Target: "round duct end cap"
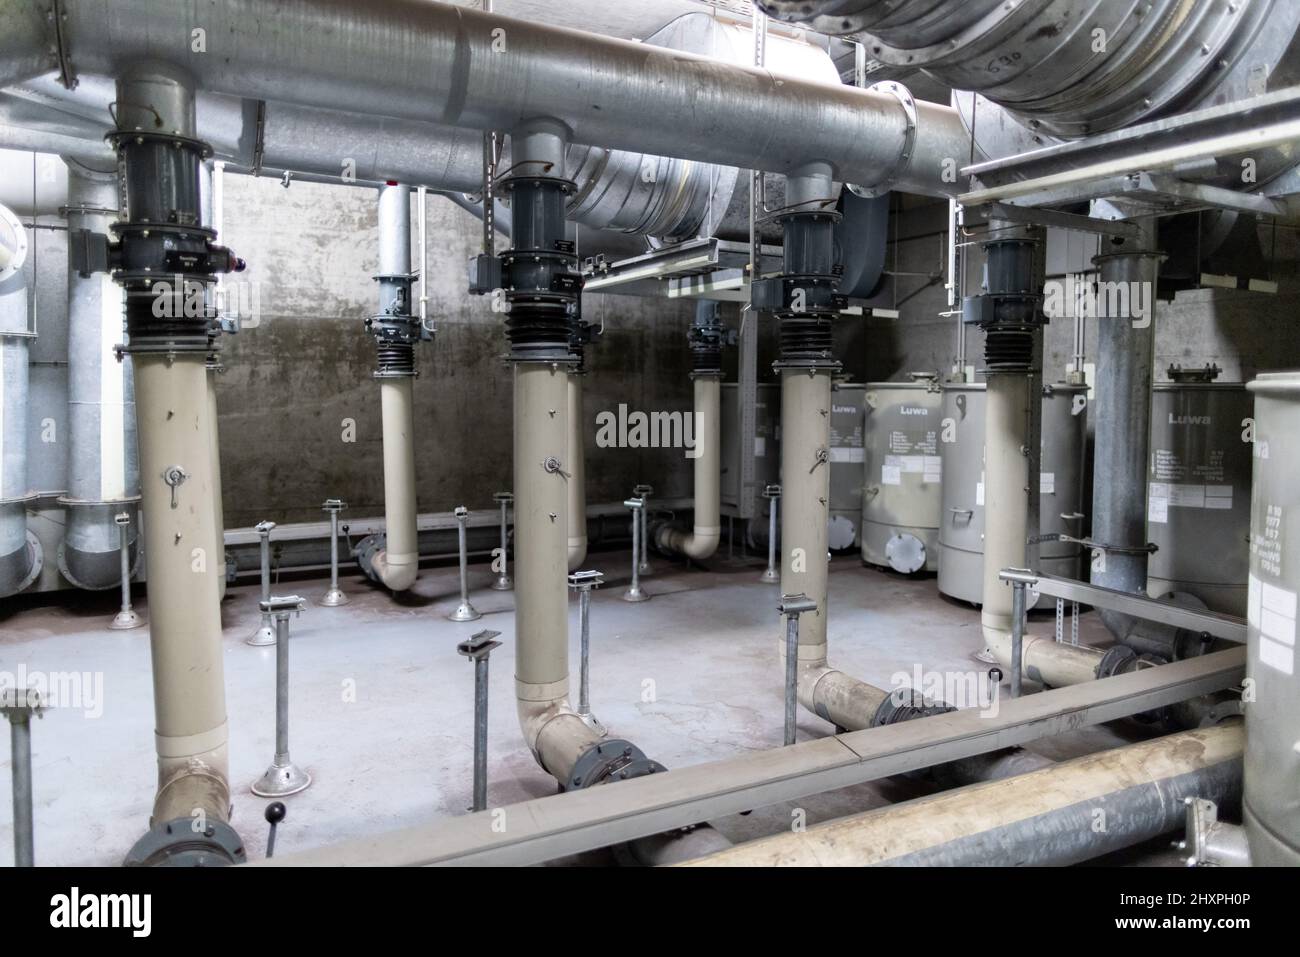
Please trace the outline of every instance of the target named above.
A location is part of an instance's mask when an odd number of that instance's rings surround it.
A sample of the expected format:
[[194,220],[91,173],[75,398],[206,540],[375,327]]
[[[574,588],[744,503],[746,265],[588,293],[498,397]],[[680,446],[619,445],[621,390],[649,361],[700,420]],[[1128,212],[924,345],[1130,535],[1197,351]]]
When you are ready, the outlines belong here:
[[833,515],[828,522],[828,547],[833,551],[841,551],[851,549],[856,545],[858,538],[858,530],[855,522],[843,515]]
[[7,597],[23,592],[36,581],[44,567],[44,553],[42,545],[34,533],[27,529],[25,547],[19,549],[10,555],[0,558],[0,597]]
[[903,574],[914,574],[924,569],[927,561],[927,551],[924,542],[909,533],[896,533],[886,545],[886,558],[891,569]]

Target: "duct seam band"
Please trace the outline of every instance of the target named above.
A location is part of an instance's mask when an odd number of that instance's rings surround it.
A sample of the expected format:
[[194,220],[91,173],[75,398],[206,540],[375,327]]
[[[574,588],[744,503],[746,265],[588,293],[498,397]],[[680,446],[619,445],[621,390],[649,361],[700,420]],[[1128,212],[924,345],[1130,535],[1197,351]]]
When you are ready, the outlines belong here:
[[185,736],[166,736],[155,734],[157,753],[160,758],[181,759],[210,752],[226,745],[228,738],[228,722],[224,721],[218,726],[202,733]]
[[516,697],[518,701],[541,702],[546,703],[566,698],[569,693],[569,680],[567,676],[559,681],[542,684],[523,682],[516,678]]
[[[801,642],[798,647],[798,661],[802,663],[804,667],[814,664],[824,664],[828,657],[828,641],[817,644],[806,644]],[[784,640],[782,640],[781,647],[784,656]]]

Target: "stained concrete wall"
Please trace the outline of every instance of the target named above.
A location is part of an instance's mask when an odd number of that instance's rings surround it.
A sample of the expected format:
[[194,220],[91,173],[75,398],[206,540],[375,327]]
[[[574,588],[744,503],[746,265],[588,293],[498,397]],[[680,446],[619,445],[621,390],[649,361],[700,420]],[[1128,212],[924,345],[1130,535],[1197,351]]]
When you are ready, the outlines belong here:
[[[333,496],[348,501],[351,516],[382,515],[381,428],[373,342],[362,326],[377,302],[377,196],[372,190],[296,182],[286,189],[273,179],[226,175],[223,240],[250,263],[242,277],[261,300],[257,325],[226,339],[219,395],[223,480],[227,527],[248,526],[266,518],[279,522],[320,520],[319,504]],[[487,300],[466,295],[466,265],[479,250],[481,223],[441,196],[427,197],[430,272],[429,313],[438,326],[434,342],[418,347],[416,459],[419,510],[492,509],[492,493],[511,488],[512,385],[503,322]],[[623,500],[637,482],[649,482],[664,497],[691,495],[691,469],[681,450],[595,448],[595,415],[624,403],[643,411],[686,411],[691,401],[687,337],[694,307],[666,300],[591,295],[584,299],[584,317],[604,325],[604,337],[589,350],[585,408],[589,502]],[[345,442],[346,420],[355,421],[355,442]]]

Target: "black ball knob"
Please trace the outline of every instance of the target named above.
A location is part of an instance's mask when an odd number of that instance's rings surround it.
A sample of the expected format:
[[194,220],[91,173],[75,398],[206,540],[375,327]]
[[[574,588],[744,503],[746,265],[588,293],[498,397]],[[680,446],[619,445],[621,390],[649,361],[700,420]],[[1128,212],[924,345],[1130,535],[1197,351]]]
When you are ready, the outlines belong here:
[[276,825],[285,818],[287,811],[285,804],[278,801],[272,803],[267,806],[264,813],[265,819],[269,824]]
[[1003,674],[1001,670],[995,667],[989,670],[988,675],[991,681],[992,681],[996,684],[1000,684],[1003,678]]

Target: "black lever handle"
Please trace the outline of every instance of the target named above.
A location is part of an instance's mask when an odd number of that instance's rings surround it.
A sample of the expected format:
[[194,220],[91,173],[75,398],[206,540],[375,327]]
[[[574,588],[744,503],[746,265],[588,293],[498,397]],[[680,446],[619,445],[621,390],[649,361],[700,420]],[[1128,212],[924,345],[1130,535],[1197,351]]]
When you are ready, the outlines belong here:
[[283,802],[276,801],[268,805],[265,810],[264,816],[270,827],[267,845],[266,857],[271,858],[274,853],[277,825],[284,820],[287,810]]

